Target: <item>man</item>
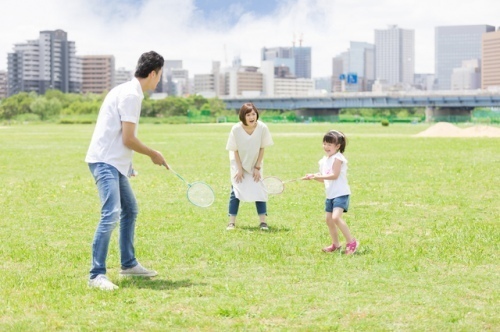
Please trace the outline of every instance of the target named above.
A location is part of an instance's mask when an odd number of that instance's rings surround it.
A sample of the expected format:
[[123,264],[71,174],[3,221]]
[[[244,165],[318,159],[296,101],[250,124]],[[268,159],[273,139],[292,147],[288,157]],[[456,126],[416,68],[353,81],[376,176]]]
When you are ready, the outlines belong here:
[[85,160],[88,164],[97,186],[101,202],[101,217],[94,236],[92,251],[92,263],[90,274],[89,286],[105,290],[111,290],[119,288],[106,277],[106,260],[111,234],[116,225],[120,220],[120,232],[119,243],[121,259],[121,276],[128,276],[152,277],[157,275],[156,271],[145,269],[137,260],[135,256],[134,244],[135,222],[138,212],[137,203],[128,179],[134,172],[132,165],[133,151],[149,156],[154,164],[168,168],[167,162],[161,153],[150,148],[142,143],[136,136],[140,116],[142,99],[145,91],[151,91],[155,89],[162,75],[163,57],[153,51],[141,55],[139,59],[133,79],[114,88],[107,95],[100,109],[96,125]]

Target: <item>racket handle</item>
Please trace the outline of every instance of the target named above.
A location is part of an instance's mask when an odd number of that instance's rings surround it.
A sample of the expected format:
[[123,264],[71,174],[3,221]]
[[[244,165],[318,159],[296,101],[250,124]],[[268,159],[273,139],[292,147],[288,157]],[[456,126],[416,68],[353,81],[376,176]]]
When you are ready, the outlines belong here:
[[179,174],[169,166],[167,165],[168,166],[168,170],[169,170],[174,173],[177,177],[187,184],[189,185],[189,183]]

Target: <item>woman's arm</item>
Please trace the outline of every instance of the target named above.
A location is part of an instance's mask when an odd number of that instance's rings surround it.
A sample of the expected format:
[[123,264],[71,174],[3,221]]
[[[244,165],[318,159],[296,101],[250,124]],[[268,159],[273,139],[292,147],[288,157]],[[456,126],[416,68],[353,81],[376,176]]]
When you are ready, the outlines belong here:
[[238,169],[236,174],[235,177],[236,182],[239,183],[241,182],[244,176],[243,173],[244,173],[243,170],[241,159],[239,155],[239,153],[236,149],[234,152],[235,159],[237,166]]
[[264,148],[260,148],[258,158],[254,167],[253,172],[253,177],[255,182],[258,182],[261,178],[260,169],[261,171],[261,166],[264,154]]

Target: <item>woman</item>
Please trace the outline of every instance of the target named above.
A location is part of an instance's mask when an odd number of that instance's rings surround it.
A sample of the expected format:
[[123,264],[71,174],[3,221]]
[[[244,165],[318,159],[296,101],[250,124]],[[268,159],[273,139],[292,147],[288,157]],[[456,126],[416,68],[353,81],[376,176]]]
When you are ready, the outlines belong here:
[[239,115],[240,122],[234,125],[231,130],[227,143],[226,148],[229,152],[232,187],[229,202],[229,222],[226,230],[234,230],[240,201],[251,202],[255,202],[260,223],[260,230],[268,230],[268,226],[266,222],[268,195],[262,183],[263,173],[263,167],[264,149],[274,144],[268,128],[263,122],[259,121],[259,113],[256,107],[251,103],[246,103],[240,108]]

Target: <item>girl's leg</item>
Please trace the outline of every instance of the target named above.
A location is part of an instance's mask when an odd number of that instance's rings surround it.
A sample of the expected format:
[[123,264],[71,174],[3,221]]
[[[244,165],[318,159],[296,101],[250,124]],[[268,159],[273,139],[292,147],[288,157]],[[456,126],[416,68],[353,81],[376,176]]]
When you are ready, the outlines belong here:
[[340,246],[338,235],[337,227],[332,217],[332,213],[330,212],[326,212],[326,223],[328,227],[332,242],[335,247],[336,248]]
[[354,239],[351,234],[349,228],[343,219],[341,218],[343,213],[343,208],[341,208],[335,207],[331,215],[333,223],[340,229],[345,238],[347,243],[351,243]]

